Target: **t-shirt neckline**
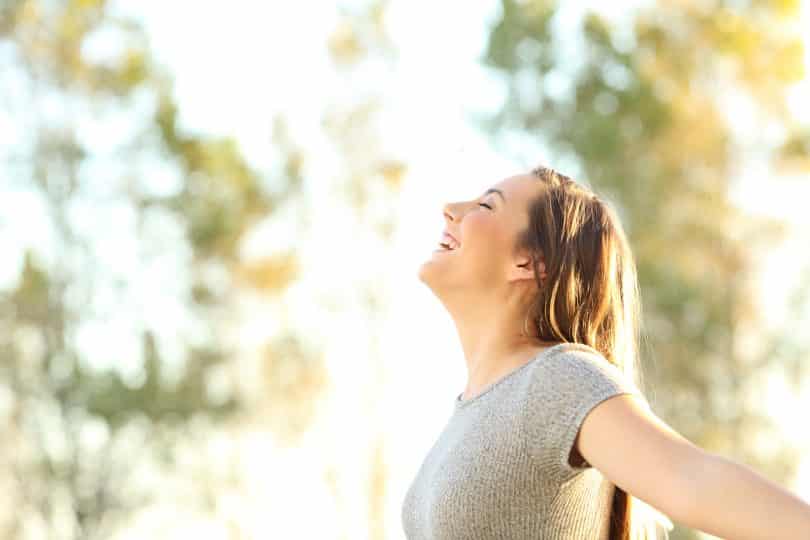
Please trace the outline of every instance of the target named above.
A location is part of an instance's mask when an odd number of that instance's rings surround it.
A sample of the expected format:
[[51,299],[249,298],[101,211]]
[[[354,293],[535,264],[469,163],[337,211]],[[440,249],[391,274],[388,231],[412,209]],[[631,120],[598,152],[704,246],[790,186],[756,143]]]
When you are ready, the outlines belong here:
[[575,343],[569,342],[562,342],[542,350],[530,360],[515,369],[489,385],[477,395],[465,400],[462,400],[463,391],[458,394],[455,399],[455,409],[458,410],[468,405],[477,401],[502,383],[510,379],[517,374],[522,371],[528,366],[546,357],[553,352],[563,349],[566,346],[576,345]]

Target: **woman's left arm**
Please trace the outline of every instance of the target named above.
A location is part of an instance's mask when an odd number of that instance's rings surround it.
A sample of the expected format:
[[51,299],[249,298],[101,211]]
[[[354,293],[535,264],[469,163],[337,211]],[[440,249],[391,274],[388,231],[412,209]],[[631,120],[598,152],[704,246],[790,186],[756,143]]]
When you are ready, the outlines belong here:
[[769,538],[810,540],[810,505],[796,495],[756,472],[746,465],[716,454],[707,453],[694,472],[696,495],[689,520],[694,522],[699,529],[714,535],[736,540],[752,540]]
[[700,448],[671,428],[634,395],[620,394],[605,400],[593,408],[584,419],[574,444],[580,455],[616,485],[669,517],[675,522],[725,539],[736,540],[810,540],[810,504],[744,465]]

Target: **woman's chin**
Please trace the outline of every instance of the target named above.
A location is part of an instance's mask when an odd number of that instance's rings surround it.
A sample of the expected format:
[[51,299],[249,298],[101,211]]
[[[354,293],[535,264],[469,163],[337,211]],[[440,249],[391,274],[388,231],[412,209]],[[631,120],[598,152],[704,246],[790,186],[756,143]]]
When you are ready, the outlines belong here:
[[446,258],[448,254],[435,251],[430,254],[430,256],[426,257],[419,267],[418,274],[421,281],[426,281],[425,276],[426,274],[431,273],[429,269],[433,267],[442,259]]
[[429,266],[432,264],[438,264],[441,260],[449,258],[453,256],[453,250],[435,249],[437,250],[432,251],[429,256],[424,259],[423,265]]
[[431,252],[430,256],[426,258],[420,267],[419,272],[419,279],[429,285],[430,278],[426,275],[430,274],[428,268],[440,268],[439,264],[441,260],[453,257],[456,250],[449,250],[441,248],[437,248]]

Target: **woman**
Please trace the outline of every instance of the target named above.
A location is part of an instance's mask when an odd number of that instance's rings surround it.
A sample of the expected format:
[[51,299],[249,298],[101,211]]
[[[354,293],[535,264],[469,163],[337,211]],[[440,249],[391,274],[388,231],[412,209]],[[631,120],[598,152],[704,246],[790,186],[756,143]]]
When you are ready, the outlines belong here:
[[672,525],[666,516],[691,528],[729,539],[810,539],[810,505],[743,465],[698,448],[653,414],[636,381],[639,299],[634,260],[625,235],[613,209],[583,186],[550,168],[538,167],[529,174],[508,177],[476,199],[445,206],[446,228],[441,247],[419,270],[419,279],[430,287],[453,317],[469,371],[465,391],[456,396],[452,416],[421,465],[404,498],[401,517],[408,540],[541,539],[624,539],[665,537]]

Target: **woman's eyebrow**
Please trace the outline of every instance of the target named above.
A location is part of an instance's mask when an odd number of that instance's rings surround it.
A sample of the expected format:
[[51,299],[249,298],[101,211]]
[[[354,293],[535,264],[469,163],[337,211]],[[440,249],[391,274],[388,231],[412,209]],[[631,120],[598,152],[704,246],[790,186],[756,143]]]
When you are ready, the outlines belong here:
[[498,193],[501,197],[502,198],[504,203],[506,203],[506,199],[502,191],[498,189],[490,188],[491,189],[486,190],[484,194],[485,195],[492,193]]

